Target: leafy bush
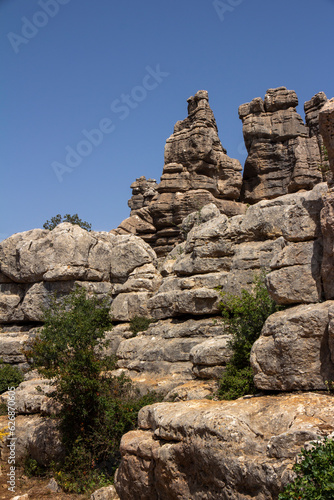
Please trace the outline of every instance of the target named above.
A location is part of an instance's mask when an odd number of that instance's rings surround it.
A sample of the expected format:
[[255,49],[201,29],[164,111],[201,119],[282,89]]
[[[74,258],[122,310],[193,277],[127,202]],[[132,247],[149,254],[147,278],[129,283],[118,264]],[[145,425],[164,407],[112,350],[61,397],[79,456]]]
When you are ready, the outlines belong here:
[[17,387],[24,379],[22,372],[18,368],[11,365],[0,363],[0,364],[0,394],[8,390],[9,387]]
[[136,336],[139,332],[148,330],[149,325],[154,321],[151,319],[146,317],[136,316],[134,318],[130,320],[130,329],[133,334],[133,336]]
[[57,214],[57,215],[48,220],[43,224],[43,228],[46,229],[52,230],[53,229],[59,224],[63,222],[67,222],[78,225],[82,228],[88,230],[86,231],[91,231],[91,224],[85,221],[83,221],[79,218],[78,214],[74,214],[74,215],[67,214],[62,217],[61,214]]
[[55,390],[52,396],[63,405],[60,414],[60,428],[66,456],[62,463],[53,465],[57,480],[65,490],[78,493],[106,485],[110,481],[120,459],[119,446],[122,435],[135,427],[139,408],[156,401],[155,395],[140,396],[129,379],[123,376],[115,377],[108,372],[112,359],[102,357],[103,350],[109,344],[104,339],[104,332],[111,327],[108,302],[99,300],[94,296],[87,299],[85,289],[78,289],[61,301],[53,300],[50,308],[44,314],[44,325],[38,337],[33,340],[26,353],[27,358],[33,358],[33,364],[43,376],[54,379]]
[[334,440],[326,438],[324,440],[314,444],[313,448],[308,450],[302,449],[297,462],[293,468],[297,475],[296,479],[285,488],[284,492],[279,495],[279,500],[313,500],[334,499]]
[[254,280],[254,288],[252,292],[243,289],[240,296],[229,294],[222,292],[222,299],[220,307],[226,332],[232,335],[232,339],[230,344],[233,354],[220,381],[218,396],[222,399],[235,399],[246,394],[254,393],[255,389],[252,372],[250,365],[250,354],[252,346],[259,336],[266,319],[272,314],[280,309],[270,297],[264,282],[264,273]]

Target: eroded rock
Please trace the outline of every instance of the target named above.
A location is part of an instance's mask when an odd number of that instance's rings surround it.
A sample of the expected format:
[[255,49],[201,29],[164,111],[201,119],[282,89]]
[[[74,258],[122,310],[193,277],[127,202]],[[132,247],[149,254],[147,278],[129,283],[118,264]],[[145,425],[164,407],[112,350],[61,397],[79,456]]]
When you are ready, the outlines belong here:
[[254,381],[257,388],[264,390],[292,391],[297,390],[321,390],[326,389],[326,381],[334,380],[334,365],[332,356],[333,342],[329,338],[329,323],[334,305],[333,300],[318,304],[302,305],[274,313],[267,320],[258,339],[254,344],[251,353],[251,363],[254,373]]
[[187,500],[237,500],[241,498],[274,500],[291,477],[293,460],[305,442],[330,433],[334,428],[333,398],[329,395],[309,394],[298,395],[272,396],[216,402],[203,400],[174,403],[160,403],[143,408],[139,414],[139,430],[130,432],[123,436],[121,444],[122,461],[116,475],[115,487],[122,500],[141,498],[151,500],[176,498]]

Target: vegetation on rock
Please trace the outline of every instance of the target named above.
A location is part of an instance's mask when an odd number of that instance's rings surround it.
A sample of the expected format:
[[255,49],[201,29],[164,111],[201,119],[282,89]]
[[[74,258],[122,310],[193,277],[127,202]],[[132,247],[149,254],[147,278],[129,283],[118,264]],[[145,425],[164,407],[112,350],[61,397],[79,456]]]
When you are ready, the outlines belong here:
[[270,297],[264,282],[264,273],[254,279],[254,287],[252,293],[242,288],[240,296],[221,292],[222,300],[220,303],[220,307],[226,332],[232,335],[230,346],[233,352],[231,360],[227,364],[219,384],[218,395],[220,399],[232,400],[247,394],[255,393],[255,389],[252,370],[250,364],[250,354],[252,346],[259,336],[266,319],[281,308]]
[[0,364],[0,394],[6,391],[11,387],[17,387],[24,379],[22,372],[18,368],[11,365],[0,363]]
[[120,459],[119,446],[122,435],[136,426],[137,415],[140,408],[155,401],[155,394],[140,396],[129,379],[124,376],[114,377],[108,371],[114,367],[112,358],[103,358],[102,351],[109,344],[104,339],[104,332],[111,328],[108,302],[99,300],[96,296],[87,297],[84,289],[79,288],[61,300],[53,299],[51,306],[44,314],[44,325],[39,334],[31,343],[26,353],[27,358],[33,358],[33,364],[43,376],[52,379],[55,389],[52,395],[61,405],[59,424],[66,457],[61,463],[53,465],[57,481],[66,491],[81,492],[110,483]]
[[283,493],[278,496],[279,500],[313,500],[334,499],[334,440],[326,438],[323,441],[315,442],[311,449],[302,449],[297,461],[293,468],[296,474],[295,480],[286,487]]
[[43,228],[46,229],[50,230],[54,229],[57,225],[63,222],[67,222],[78,225],[83,229],[88,230],[86,231],[91,231],[91,224],[79,218],[78,214],[71,215],[69,214],[65,214],[62,218],[61,214],[57,214],[57,215],[48,220],[43,224]]
[[145,331],[147,330],[149,326],[154,320],[153,320],[149,318],[140,316],[136,316],[130,320],[130,329],[133,334],[133,336],[135,336],[140,332]]

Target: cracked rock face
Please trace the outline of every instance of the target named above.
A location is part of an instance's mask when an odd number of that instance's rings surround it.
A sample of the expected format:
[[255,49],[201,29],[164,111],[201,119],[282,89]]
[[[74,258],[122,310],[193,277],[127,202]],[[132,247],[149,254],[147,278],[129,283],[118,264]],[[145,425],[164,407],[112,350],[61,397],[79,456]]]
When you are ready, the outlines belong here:
[[323,175],[319,167],[322,163],[321,145],[322,141],[319,133],[318,120],[319,112],[327,99],[324,93],[319,93],[305,104],[306,119],[307,125],[305,125],[301,117],[296,111],[298,100],[296,93],[283,87],[267,90],[264,101],[260,98],[253,99],[250,103],[244,104],[239,107],[239,116],[243,123],[243,133],[248,155],[244,168],[243,183],[241,195],[242,200],[249,203],[255,203],[263,199],[270,199],[285,194],[295,192],[301,189],[311,189],[316,184],[323,180]]
[[[16,234],[0,243],[0,322],[6,324],[28,322],[38,322],[42,320],[43,308],[47,306],[55,292],[58,296],[67,295],[77,285],[81,286],[103,298],[111,297],[115,291],[119,293],[123,284],[128,281],[135,291],[146,286],[152,291],[152,280],[147,284],[145,278],[147,271],[151,279],[152,270],[148,271],[145,266],[152,264],[154,277],[158,274],[152,263],[157,258],[152,248],[140,238],[133,235],[115,235],[104,232],[88,232],[77,225],[62,223],[51,231],[38,229]],[[134,307],[131,312],[135,315],[140,311]],[[137,270],[142,268],[142,274]]]
[[324,144],[327,150],[329,164],[331,169],[332,173],[334,173],[334,97],[324,104],[319,114],[319,120],[320,132],[323,138]]
[[294,458],[306,442],[331,433],[334,428],[334,412],[333,399],[330,395],[307,394],[271,396],[217,402],[204,400],[174,403],[161,403],[145,407],[140,411],[138,421],[139,429],[123,435],[121,445],[122,461],[116,476],[115,487],[122,500],[137,498],[148,500],[167,500],[174,498],[181,500],[239,500],[244,498],[270,500],[276,499],[283,486],[291,480]]

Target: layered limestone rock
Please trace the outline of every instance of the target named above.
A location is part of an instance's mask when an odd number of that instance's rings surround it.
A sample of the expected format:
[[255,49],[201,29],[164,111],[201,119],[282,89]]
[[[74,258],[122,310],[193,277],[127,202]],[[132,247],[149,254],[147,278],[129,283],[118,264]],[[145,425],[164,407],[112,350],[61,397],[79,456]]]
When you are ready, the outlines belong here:
[[283,87],[268,89],[264,100],[257,98],[239,107],[239,116],[243,123],[243,133],[248,155],[244,169],[241,199],[249,203],[255,203],[263,199],[270,199],[288,193],[296,192],[301,189],[311,189],[316,184],[323,180],[323,175],[319,167],[323,161],[321,150],[322,140],[319,133],[318,122],[319,111],[328,99],[323,92],[318,94],[305,104],[307,126],[296,111],[298,100],[296,93]]
[[334,173],[334,97],[327,102],[323,106],[319,114],[319,124],[320,132],[323,138],[324,144],[326,148],[329,162],[332,173]]
[[275,313],[268,318],[262,330],[260,338],[254,343],[251,354],[251,363],[254,373],[254,381],[258,389],[283,391],[306,390],[326,390],[328,382],[334,380],[334,301],[327,301],[319,304],[302,305]]
[[[156,254],[142,239],[132,235],[113,235],[109,233],[88,232],[77,225],[62,223],[51,231],[38,229],[14,235],[0,243],[0,322],[6,325],[27,323],[31,325],[42,320],[43,310],[47,306],[55,293],[59,296],[67,295],[76,285],[81,286],[103,298],[109,298],[110,302],[120,293],[125,293],[130,290],[140,292],[145,289],[144,296],[147,301],[154,288],[154,280],[146,280],[147,272],[151,278],[152,270],[155,278],[158,274],[152,263],[156,260]],[[141,312],[141,306],[145,304],[137,299],[136,304],[130,304],[133,316]]]
[[121,500],[140,498],[147,500],[167,500],[171,498],[202,500],[238,500],[242,498],[253,499],[274,500],[287,482],[292,479],[292,467],[295,457],[305,443],[331,433],[334,429],[334,404],[331,395],[307,394],[271,396],[216,402],[208,400],[173,403],[161,403],[145,407],[140,411],[138,422],[139,429],[123,435],[121,444],[122,462],[116,474],[115,486]]
[[[224,327],[219,317],[203,319],[175,320],[170,319],[156,322],[150,325],[146,331],[140,333],[135,337],[121,341],[117,350],[118,366],[121,371],[131,377],[144,392],[150,389],[166,394],[171,391],[175,394],[179,391],[174,389],[196,379],[197,375],[201,378],[219,378],[231,356],[227,341],[229,337],[224,332]],[[220,345],[210,347],[216,351],[210,356],[200,356],[200,352],[209,352],[208,340],[215,340],[220,341]],[[190,399],[189,391],[195,392],[196,384],[188,387],[186,398]],[[210,394],[211,390],[205,393]]]
[[129,233],[137,234],[152,245],[158,256],[165,255],[178,243],[183,240],[179,226],[187,215],[210,203],[214,203],[221,212],[229,216],[244,213],[245,207],[235,201],[239,199],[242,180],[241,172],[242,168],[238,160],[229,158],[219,139],[217,125],[208,101],[208,92],[200,91],[188,99],[188,117],[182,121],[176,123],[172,136],[167,140],[165,148],[165,162],[160,183],[156,186],[155,181],[151,179],[147,180],[143,177],[139,178],[131,186],[133,190],[133,195],[129,203],[131,214],[115,231],[119,234]]

